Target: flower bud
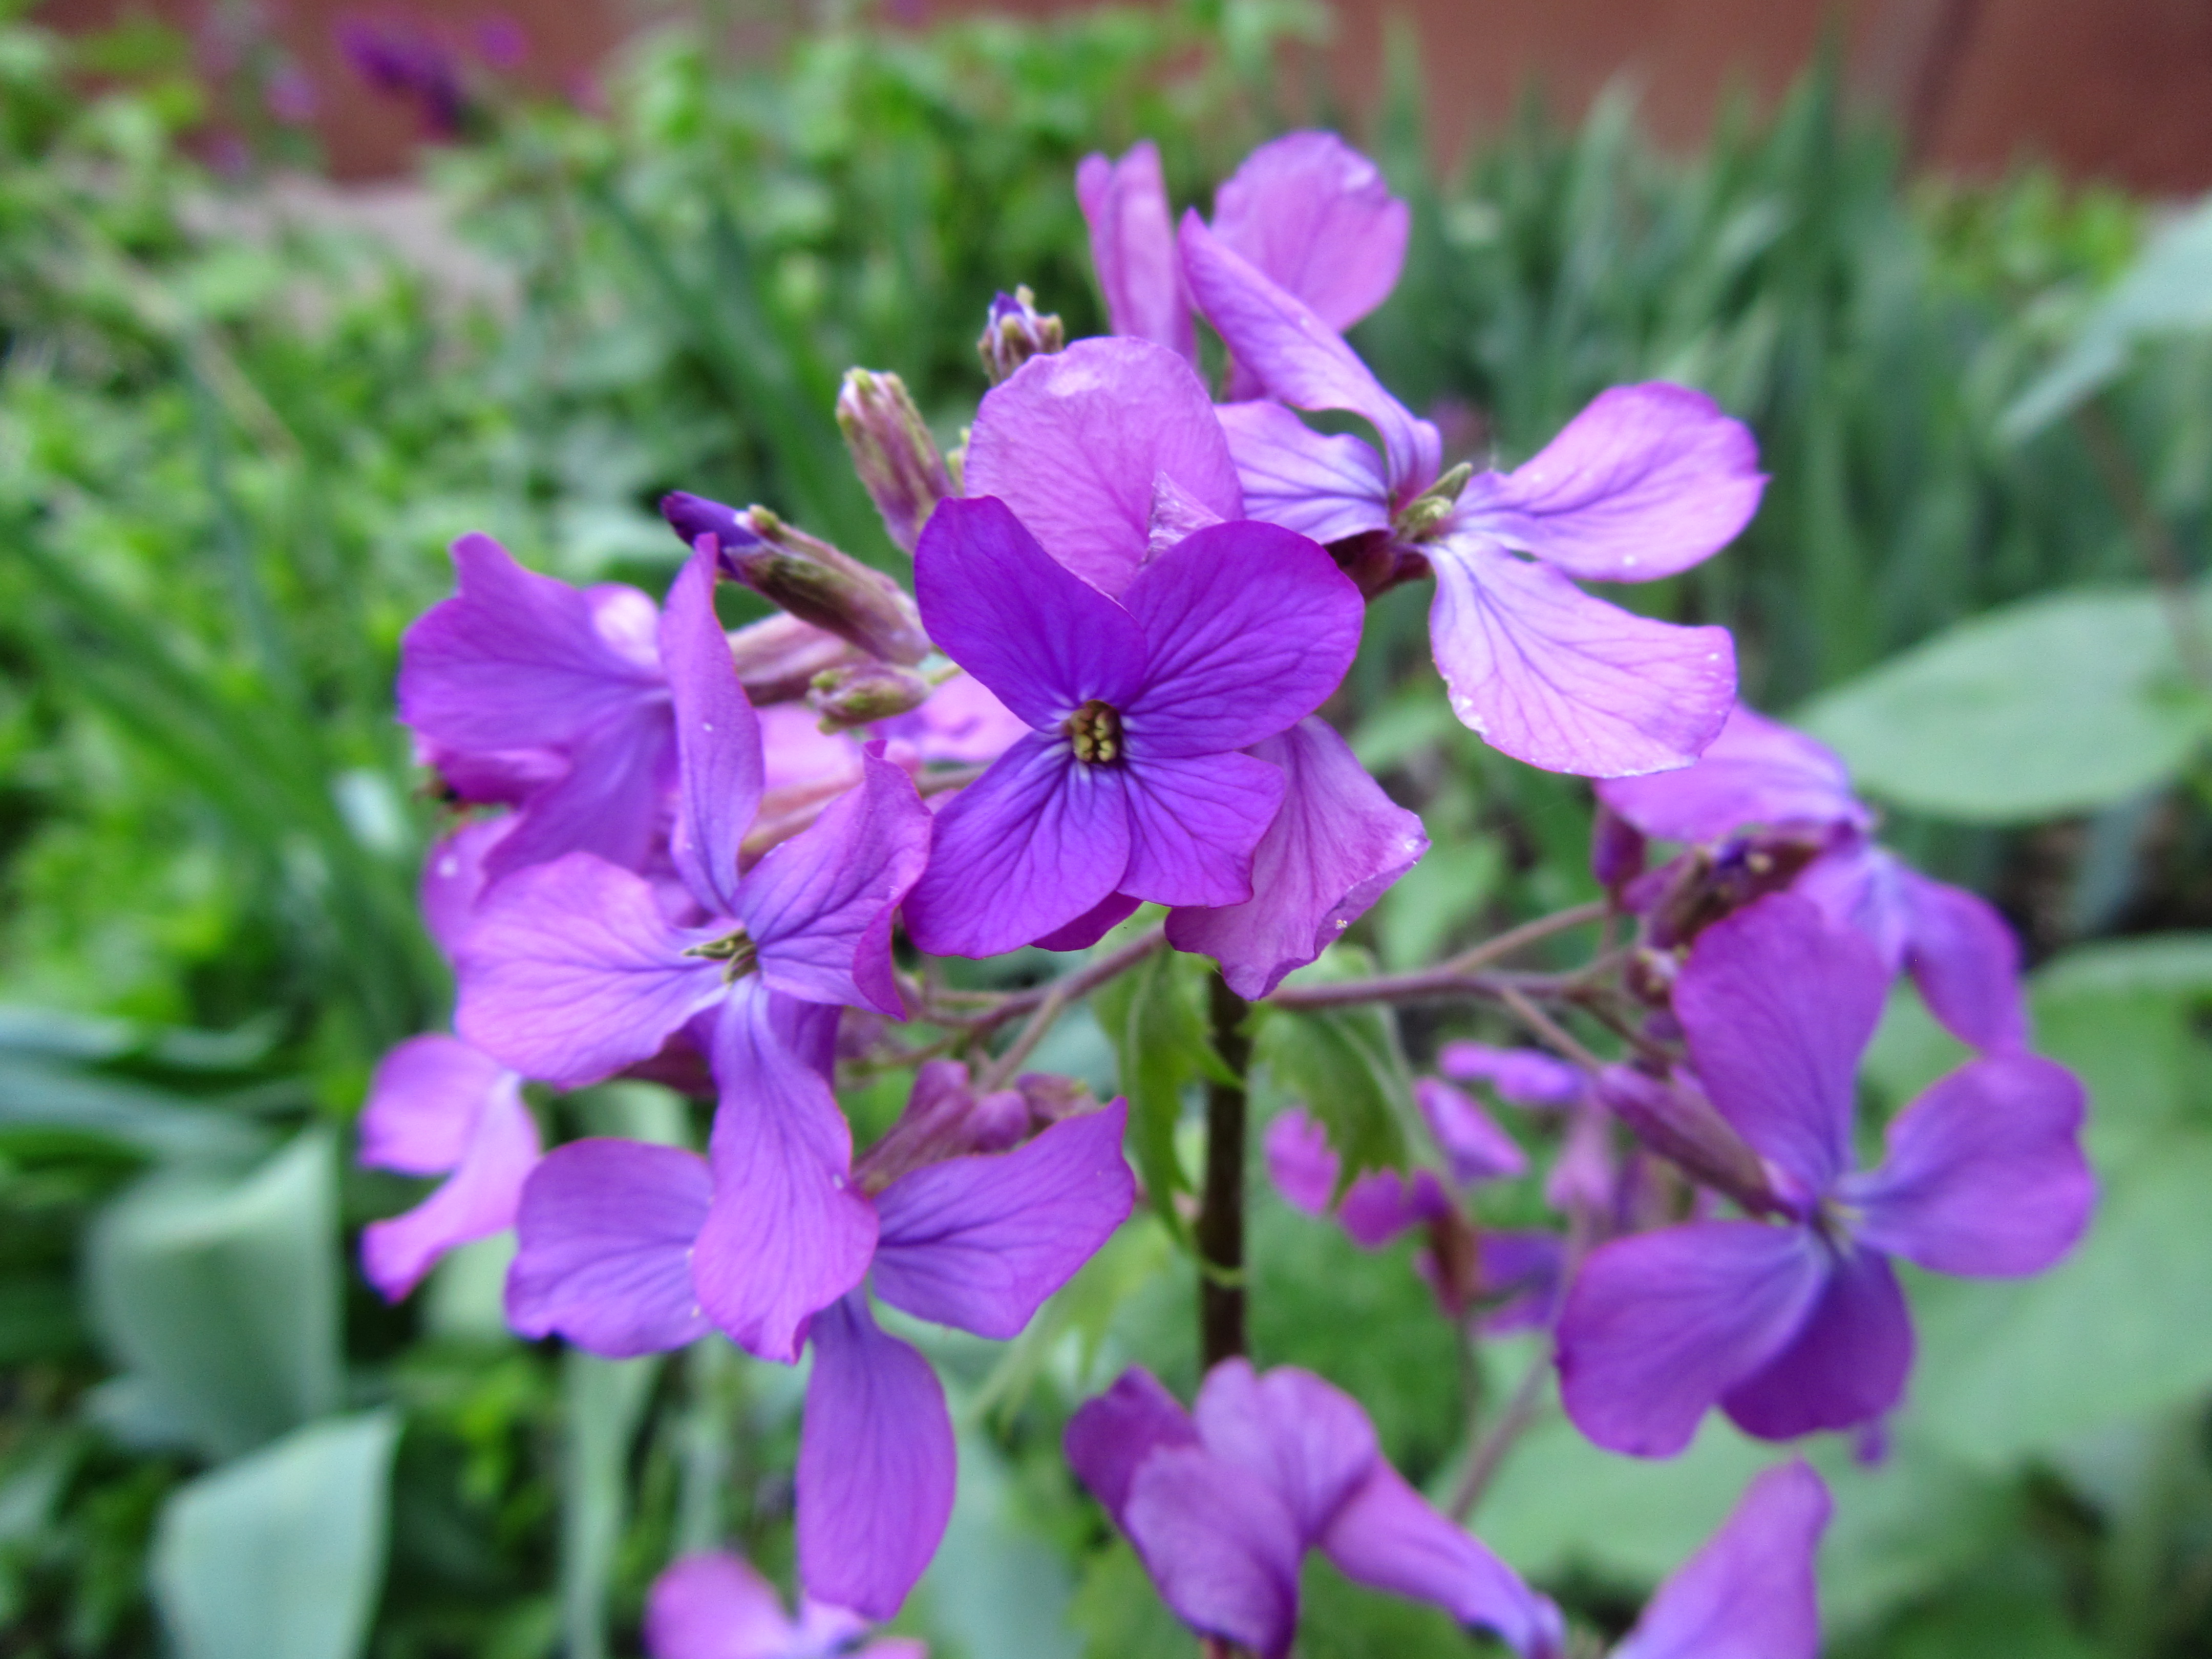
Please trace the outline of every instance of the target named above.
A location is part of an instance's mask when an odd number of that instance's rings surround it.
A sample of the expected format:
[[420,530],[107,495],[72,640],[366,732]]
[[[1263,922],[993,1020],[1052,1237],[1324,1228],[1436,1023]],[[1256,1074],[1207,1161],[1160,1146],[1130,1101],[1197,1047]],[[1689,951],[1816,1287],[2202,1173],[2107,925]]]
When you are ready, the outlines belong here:
[[1066,344],[1064,327],[1057,314],[1041,314],[1035,310],[1034,295],[1026,285],[1018,285],[1012,296],[998,292],[990,307],[984,331],[978,341],[978,350],[986,374],[994,386],[1003,383],[1031,357],[1060,352]]
[[1788,1206],[1774,1188],[1762,1161],[1698,1088],[1679,1077],[1660,1079],[1624,1065],[1607,1066],[1596,1079],[1600,1101],[1643,1143],[1696,1181],[1724,1194],[1753,1212],[1784,1211]]
[[1594,877],[1610,892],[1617,894],[1625,884],[1643,873],[1646,867],[1648,849],[1645,836],[1632,825],[1601,803],[1593,819],[1590,859]]
[[848,370],[836,403],[836,418],[860,478],[876,504],[892,541],[910,555],[915,551],[921,531],[938,501],[957,494],[943,459],[908,392],[897,374],[857,368]]
[[882,663],[871,662],[830,669],[816,676],[806,695],[806,702],[822,716],[824,728],[864,726],[908,712],[922,704],[933,689],[928,682],[909,670]]
[[848,641],[787,614],[778,614],[738,629],[728,635],[733,660],[747,696],[757,707],[790,701],[804,696],[820,674],[866,660]]
[[[659,505],[664,519],[687,548],[695,548],[701,535],[713,536],[720,553],[755,545],[759,538],[744,525],[739,511],[719,501],[684,492],[673,492],[663,496]],[[726,556],[722,563],[726,574],[732,570]]]

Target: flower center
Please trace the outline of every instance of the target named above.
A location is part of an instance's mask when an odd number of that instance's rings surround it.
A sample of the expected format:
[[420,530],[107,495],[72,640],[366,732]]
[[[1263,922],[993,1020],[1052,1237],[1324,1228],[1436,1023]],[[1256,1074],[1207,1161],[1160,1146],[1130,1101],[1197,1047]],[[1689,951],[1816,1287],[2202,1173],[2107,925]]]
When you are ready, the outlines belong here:
[[757,948],[742,926],[738,926],[727,935],[689,947],[684,952],[684,956],[724,962],[726,980],[732,982],[751,971],[757,965]]
[[1117,710],[1103,701],[1093,699],[1082,705],[1067,720],[1065,728],[1070,737],[1076,759],[1090,764],[1113,764],[1121,760],[1123,750],[1122,721]]

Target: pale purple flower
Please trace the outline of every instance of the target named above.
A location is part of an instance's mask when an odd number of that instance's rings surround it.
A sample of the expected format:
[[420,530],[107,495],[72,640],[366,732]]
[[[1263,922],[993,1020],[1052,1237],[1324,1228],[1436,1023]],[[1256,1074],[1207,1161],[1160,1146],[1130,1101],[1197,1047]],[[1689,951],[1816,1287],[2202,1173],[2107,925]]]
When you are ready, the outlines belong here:
[[1832,1507],[1826,1486],[1810,1466],[1795,1459],[1755,1476],[1719,1529],[1660,1586],[1628,1634],[1611,1651],[1611,1659],[1818,1659],[1820,1640],[1814,1556]]
[[1454,1040],[1443,1044],[1437,1054],[1437,1066],[1445,1077],[1462,1081],[1487,1081],[1501,1099],[1524,1108],[1558,1109],[1571,1106],[1586,1097],[1588,1085],[1583,1073],[1571,1064],[1541,1050],[1522,1048],[1502,1048],[1468,1040]]
[[1097,914],[1127,914],[1133,901],[1225,907],[1251,900],[1254,852],[1285,796],[1282,769],[1238,752],[1295,724],[1335,690],[1356,649],[1363,611],[1356,592],[1318,545],[1272,526],[1238,522],[1201,529],[1145,566],[1116,601],[1057,563],[1001,501],[988,498],[942,503],[924,533],[915,563],[921,611],[932,638],[1031,728],[939,815],[931,864],[905,904],[906,922],[917,945],[932,954],[983,957],[1057,937]]
[[1592,1253],[1570,1291],[1559,1334],[1562,1398],[1571,1419],[1598,1445],[1632,1455],[1668,1456],[1687,1445],[1706,1409],[1717,1403],[1747,1433],[1774,1439],[1873,1422],[1899,1403],[1910,1365],[1913,1332],[1889,1257],[1899,1255],[1934,1273],[2011,1277],[2040,1272],[2063,1256],[2085,1228],[2094,1182],[2078,1144],[2082,1091],[2063,1066],[2018,1052],[1982,1058],[1940,1079],[1889,1123],[1886,1160],[1872,1171],[1855,1170],[1852,1148],[1856,1068],[1881,1013],[1888,977],[1872,946],[1793,893],[1765,897],[1701,933],[1674,988],[1674,1008],[1710,1105],[1755,1155],[1769,1191],[1752,1199],[1777,1219],[1703,1220],[1610,1242]]
[[1346,1577],[1366,1586],[1437,1604],[1464,1625],[1493,1631],[1525,1659],[1547,1659],[1561,1651],[1565,1633],[1557,1607],[1529,1589],[1484,1545],[1432,1508],[1382,1456],[1371,1425],[1356,1401],[1313,1374],[1285,1366],[1261,1375],[1236,1358],[1212,1369],[1189,1414],[1148,1371],[1133,1368],[1072,1418],[1063,1443],[1070,1464],[1134,1546],[1169,1606],[1195,1632],[1250,1649],[1265,1659],[1284,1659],[1297,1630],[1300,1563],[1308,1550],[1318,1549]]
[[460,954],[457,1027],[468,1040],[531,1076],[574,1087],[650,1059],[683,1028],[708,1058],[721,1096],[712,1136],[715,1202],[699,1239],[699,1297],[718,1324],[750,1351],[781,1359],[796,1355],[807,1316],[859,1282],[874,1240],[874,1215],[849,1181],[850,1133],[824,1078],[837,1006],[868,1007],[902,1018],[889,954],[891,914],[926,862],[931,822],[906,774],[871,749],[859,785],[836,798],[809,829],[772,848],[740,875],[740,846],[763,793],[760,735],[714,612],[712,554],[695,555],[672,589],[659,641],[674,702],[680,805],[670,853],[696,915],[672,918],[651,883],[586,853],[521,871],[492,890]]
[[1195,337],[1173,233],[1171,214],[1158,148],[1149,140],[1138,143],[1117,163],[1097,153],[1083,159],[1076,176],[1076,195],[1089,227],[1094,264],[1114,333],[1153,341],[1194,365],[1198,360]]
[[647,1659],[927,1659],[927,1644],[909,1638],[867,1638],[868,1621],[847,1610],[803,1597],[798,1619],[788,1618],[775,1586],[744,1558],[728,1551],[704,1551],[678,1558],[655,1579],[647,1596],[643,1634]]

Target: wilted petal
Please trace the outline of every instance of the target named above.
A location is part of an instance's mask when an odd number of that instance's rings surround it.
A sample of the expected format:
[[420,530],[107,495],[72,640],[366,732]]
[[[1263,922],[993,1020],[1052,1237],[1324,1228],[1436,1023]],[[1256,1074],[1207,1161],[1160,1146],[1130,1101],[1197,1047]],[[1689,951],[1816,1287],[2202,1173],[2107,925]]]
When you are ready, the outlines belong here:
[[1013,1152],[957,1158],[925,1166],[892,1182],[876,1200],[880,1227],[873,1267],[873,1287],[881,1299],[916,1316],[1002,1340],[1021,1333],[1044,1299],[1066,1282],[1127,1218],[1133,1202],[1134,1182],[1121,1150],[1127,1105],[1119,1098],[1101,1110],[1063,1119]]
[[890,948],[892,913],[921,875],[928,858],[933,822],[907,773],[884,759],[880,743],[871,744],[860,786],[836,798],[811,827],[769,850],[743,879],[736,910],[757,948],[761,975],[772,989],[802,1000],[856,1006],[871,1005],[896,1018],[905,1017],[892,977]]
[[1252,874],[1255,850],[1280,808],[1286,784],[1281,769],[1240,753],[1186,757],[1150,757],[1121,769],[1130,842],[1127,866],[1117,884],[1121,890],[1147,901],[1169,905],[1237,906],[1254,897]]
[[1316,432],[1291,410],[1272,401],[1256,400],[1224,404],[1214,411],[1227,439],[1243,489],[1245,514],[1328,544],[1358,533],[1387,530],[1390,521],[1390,489],[1382,459],[1369,443],[1352,434],[1327,435]]
[[679,1557],[654,1580],[647,1596],[643,1636],[648,1659],[785,1659],[793,1652],[795,1632],[774,1586],[744,1558],[726,1551],[707,1551]]
[[681,800],[670,850],[678,869],[703,906],[720,915],[736,915],[738,848],[760,804],[763,769],[761,735],[713,605],[717,560],[710,546],[694,555],[677,577],[661,624],[661,652],[666,665],[673,702]]
[[1194,334],[1176,249],[1169,202],[1157,147],[1149,140],[1138,143],[1116,163],[1097,153],[1083,159],[1076,176],[1077,196],[1088,225],[1094,264],[1114,333],[1154,341],[1194,363],[1197,361]]
[[1291,133],[1258,147],[1217,190],[1212,229],[1219,241],[1302,301],[1334,329],[1346,331],[1389,296],[1403,264],[1409,224],[1408,208],[1392,196],[1379,167],[1332,132],[1308,131]]
[[359,1163],[416,1176],[447,1173],[460,1163],[484,1105],[498,1093],[518,1091],[520,1080],[499,1062],[455,1037],[434,1034],[409,1038],[392,1048],[377,1065],[357,1125]]
[[682,952],[710,934],[669,926],[647,880],[588,854],[578,854],[519,872],[492,890],[480,908],[458,966],[457,1029],[465,1038],[526,1075],[568,1088],[593,1082],[655,1054],[669,1035],[724,994],[721,966]]
[[1419,816],[1394,804],[1361,766],[1343,738],[1322,720],[1312,716],[1250,749],[1252,757],[1280,767],[1286,783],[1283,802],[1255,850],[1252,870],[1253,898],[1240,906],[1175,908],[1166,922],[1170,941],[1179,951],[1214,957],[1231,988],[1249,1000],[1265,997],[1291,972],[1312,962],[1425,854],[1428,845]]
[[1418,1079],[1413,1086],[1416,1103],[1447,1158],[1454,1179],[1462,1185],[1517,1176],[1528,1171],[1528,1158],[1517,1143],[1465,1093],[1438,1079]]
[[1217,520],[1244,517],[1237,470],[1205,387],[1182,356],[1143,339],[1110,337],[1075,342],[1062,352],[1035,357],[981,400],[969,440],[963,474],[965,495],[1000,498],[1054,558],[1105,593],[1121,594],[1145,560],[1155,480],[1162,475]]
[[1198,1445],[1197,1431],[1180,1403],[1148,1370],[1134,1366],[1124,1372],[1105,1393],[1085,1403],[1072,1415],[1063,1436],[1063,1451],[1072,1470],[1126,1531],[1124,1511],[1137,1467],[1157,1448]]
[[1238,1464],[1197,1448],[1155,1449],[1135,1468],[1124,1510],[1125,1528],[1169,1607],[1192,1628],[1253,1650],[1265,1659],[1284,1659],[1295,1632],[1302,1540],[1289,1505],[1265,1478]]
[[1995,908],[1976,895],[1899,866],[1906,939],[1905,961],[1930,1012],[1960,1039],[1984,1050],[2022,1048],[2028,1040],[2027,1017],[2021,976],[2019,948],[2012,931]]
[[1021,739],[936,816],[930,862],[903,906],[907,927],[919,949],[932,954],[984,957],[1020,947],[1081,917],[1119,890],[1130,861],[1130,811],[1117,769],[1075,762],[1066,738],[1032,732]]
[[1757,509],[1765,478],[1758,471],[1757,445],[1749,430],[1702,392],[1663,382],[1613,387],[1601,393],[1535,456],[1510,474],[1486,473],[1471,481],[1452,516],[1454,525],[1540,558],[1582,580],[1641,581],[1675,574],[1708,558],[1738,534]]
[[362,1249],[364,1273],[387,1299],[396,1301],[410,1292],[446,1251],[502,1231],[513,1224],[522,1186],[538,1155],[540,1146],[536,1123],[520,1097],[519,1078],[502,1072],[467,1120],[467,1137],[451,1176],[422,1203],[400,1216],[369,1224],[363,1231]]
[[1452,1213],[1452,1204],[1434,1172],[1423,1169],[1405,1176],[1394,1170],[1372,1170],[1354,1180],[1339,1206],[1339,1218],[1347,1236],[1360,1248],[1371,1250],[1381,1249],[1405,1231]]
[[1720,1529],[1660,1586],[1627,1638],[1613,1650],[1612,1659],[1818,1659],[1820,1645],[1814,1555],[1832,1507],[1826,1486],[1808,1465],[1796,1460],[1755,1476]]
[[[836,1301],[862,1279],[876,1243],[876,1212],[851,1182],[851,1133],[823,1076],[795,1055],[775,1028],[772,1004],[782,1000],[752,978],[738,982],[714,1025],[711,1059],[720,1096],[709,1143],[714,1200],[697,1236],[693,1277],[707,1314],[732,1340],[760,1358],[790,1363],[797,1359],[810,1315]],[[813,1587],[827,1600],[858,1604]]]
[[561,775],[532,794],[516,814],[512,830],[487,850],[484,878],[494,884],[520,870],[574,853],[589,853],[624,869],[642,869],[655,858],[665,837],[669,799],[675,785],[675,744],[667,699],[657,696],[619,711],[591,729],[571,748],[569,763]]
[[706,1161],[679,1148],[615,1139],[586,1139],[561,1146],[540,1161],[524,1188],[517,1222],[518,1251],[508,1273],[505,1304],[510,1325],[533,1340],[556,1334],[591,1352],[610,1357],[629,1357],[679,1347],[707,1331],[690,1267],[693,1245],[713,1199],[713,1182]]
[[1329,1143],[1326,1125],[1299,1106],[1281,1112],[1269,1126],[1263,1138],[1263,1153],[1270,1178],[1285,1201],[1307,1214],[1317,1217],[1328,1215],[1335,1197],[1341,1162]]
[[800,1577],[810,1596],[879,1620],[893,1618],[933,1555],[950,1517],[955,1493],[956,1454],[953,1430],[941,1386],[927,1361],[910,1346],[880,1331],[857,1293],[823,1309],[812,1323],[813,1364],[807,1388],[796,1476],[796,1530]]
[[1912,1329],[1903,1295],[1887,1258],[1874,1249],[1860,1249],[1836,1258],[1820,1297],[1788,1345],[1723,1395],[1721,1402],[1729,1417],[1747,1434],[1784,1441],[1816,1431],[1849,1428],[1876,1420],[1900,1402],[1913,1352]]
[[1801,1199],[1826,1193],[1850,1166],[1857,1062],[1881,1015],[1887,980],[1871,947],[1856,933],[1834,927],[1805,899],[1788,892],[1770,895],[1701,932],[1675,984],[1672,1006],[1685,1031],[1694,1067],[1715,1107],[1753,1148],[1804,1186]]
[[1260,1376],[1246,1360],[1233,1358],[1213,1365],[1202,1385],[1192,1415],[1206,1450],[1262,1477],[1289,1508],[1303,1548],[1316,1539],[1378,1456],[1375,1433],[1364,1411],[1351,1397],[1309,1371],[1283,1366]]
[[1425,544],[1437,580],[1430,620],[1433,654],[1457,717],[1502,752],[1547,769],[1603,778],[1687,766],[1711,741],[1725,720],[1736,689],[1733,642],[1723,628],[1684,628],[1632,614],[1584,593],[1557,571],[1465,538]]
[[1822,1249],[1804,1229],[1741,1221],[1692,1223],[1612,1242],[1592,1252],[1570,1289],[1559,1332],[1561,1395],[1566,1413],[1585,1436],[1604,1449],[1633,1455],[1671,1456],[1688,1445],[1705,1412],[1730,1389],[1771,1359],[1791,1340],[1826,1284],[1829,1271]]
[[1540,1050],[1528,1048],[1502,1048],[1464,1039],[1445,1042],[1438,1052],[1437,1067],[1448,1077],[1461,1080],[1487,1080],[1503,1100],[1525,1107],[1559,1108],[1575,1104],[1588,1090],[1588,1079],[1577,1067]]
[[1595,786],[1598,797],[1611,811],[1648,836],[1688,842],[1716,841],[1743,829],[1792,824],[1869,826],[1874,814],[1853,795],[1848,770],[1834,752],[1814,739],[1738,703],[1695,765],[1649,776],[1603,780]]
[[1976,1060],[1937,1082],[1892,1121],[1887,1129],[1887,1156],[1878,1170],[1845,1180],[1839,1194],[1860,1216],[1854,1231],[1869,1246],[1907,1258],[1932,1271],[1972,1276],[2009,1276],[2039,1273],[2062,1258],[2082,1234],[2094,1203],[2095,1182],[2077,1139],[2085,1103],[2081,1087],[2071,1073],[2052,1061],[2025,1054],[2008,1054]]
[[1387,1462],[1378,1457],[1320,1539],[1320,1547],[1344,1575],[1371,1588],[1438,1606],[1463,1625],[1492,1631],[1524,1659],[1552,1659],[1564,1650],[1564,1625],[1557,1607],[1530,1588],[1485,1545],[1435,1510]]
[[457,955],[486,884],[485,860],[494,846],[514,828],[518,819],[511,814],[468,822],[432,843],[426,858],[417,890],[419,908],[427,931],[449,960]]

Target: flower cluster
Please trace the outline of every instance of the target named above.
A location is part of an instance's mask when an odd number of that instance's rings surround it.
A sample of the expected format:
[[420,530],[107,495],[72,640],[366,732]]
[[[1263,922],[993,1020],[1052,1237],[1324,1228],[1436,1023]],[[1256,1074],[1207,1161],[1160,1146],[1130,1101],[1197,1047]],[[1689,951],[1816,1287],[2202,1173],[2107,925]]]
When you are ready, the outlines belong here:
[[[1598,779],[1600,909],[1635,939],[1560,986],[1443,970],[1422,987],[1504,999],[1550,1051],[1448,1044],[1415,1092],[1437,1167],[1347,1171],[1316,1118],[1286,1112],[1267,1132],[1267,1164],[1285,1196],[1371,1249],[1419,1229],[1422,1272],[1454,1322],[1548,1334],[1567,1413],[1598,1444],[1644,1455],[1679,1450],[1710,1406],[1770,1438],[1875,1423],[1902,1395],[1911,1336],[1890,1259],[1963,1274],[2036,1272],[2073,1242],[2090,1203],[2073,1079],[2028,1053],[2011,938],[1981,901],[1918,876],[1883,848],[1832,756],[1738,706],[1729,636],[1617,610],[1577,584],[1663,578],[1715,554],[1750,518],[1763,485],[1749,434],[1698,392],[1655,383],[1607,391],[1517,469],[1446,468],[1439,431],[1391,398],[1341,337],[1395,284],[1407,220],[1373,166],[1328,134],[1268,143],[1176,227],[1152,149],[1085,161],[1076,181],[1115,334],[1072,342],[1024,288],[992,303],[980,351],[988,382],[961,452],[947,458],[896,375],[853,370],[836,412],[912,588],[768,512],[674,494],[662,506],[685,556],[665,599],[535,574],[481,535],[454,545],[456,589],[404,638],[399,710],[457,819],[428,859],[422,904],[459,985],[453,1031],[406,1042],[380,1067],[362,1123],[362,1160],[445,1183],[362,1241],[368,1276],[397,1298],[458,1243],[514,1229],[506,1311],[518,1333],[629,1357],[720,1336],[773,1363],[811,1358],[794,1480],[801,1618],[735,1556],[687,1557],[654,1591],[647,1644],[663,1656],[842,1652],[897,1610],[935,1551],[954,1500],[955,1433],[935,1370],[874,1308],[1001,1340],[1016,1335],[1131,1213],[1125,1103],[1019,1066],[1062,1003],[1103,976],[961,1003],[934,959],[1090,948],[1148,903],[1158,927],[1094,966],[1105,977],[1162,945],[1211,959],[1231,997],[1299,1006],[1285,988],[1426,851],[1419,818],[1389,798],[1322,714],[1358,653],[1366,601],[1398,583],[1431,580],[1433,657],[1459,719],[1510,757]],[[1303,1553],[1496,1632],[1528,1659],[1564,1652],[1560,1613],[1391,1468],[1359,1406],[1316,1376],[1228,1357],[1206,1375],[1193,1412],[1133,1370],[1069,1424],[1067,1457],[1195,1631],[1271,1659],[1290,1649]],[[1827,1510],[1817,1477],[1796,1464],[1762,1475],[1726,1527],[1656,1597],[1620,1655],[1814,1652],[1811,1554]],[[1904,971],[1978,1057],[1894,1118],[1879,1166],[1855,1168],[1854,1070],[1893,978]],[[622,1075],[659,1079],[714,1104],[702,1149],[594,1137],[544,1149],[525,1085],[569,1090]],[[1527,1139],[1559,1141],[1544,1187],[1565,1227],[1497,1231],[1478,1219],[1481,1190],[1530,1171]],[[850,1067],[914,1072],[896,1124],[860,1146],[836,1089]],[[1627,1047],[1601,1062],[1537,1005],[1598,1007]],[[775,616],[731,632],[716,611],[725,581],[768,600]],[[1458,1085],[1481,1083],[1532,1118],[1516,1138]],[[1321,434],[1298,411],[1349,412],[1380,441]],[[1228,349],[1218,397],[1201,373],[1198,319]],[[1025,1032],[994,1054],[987,1039],[1023,1012]],[[894,1035],[910,1018],[945,1036],[915,1046]]]

